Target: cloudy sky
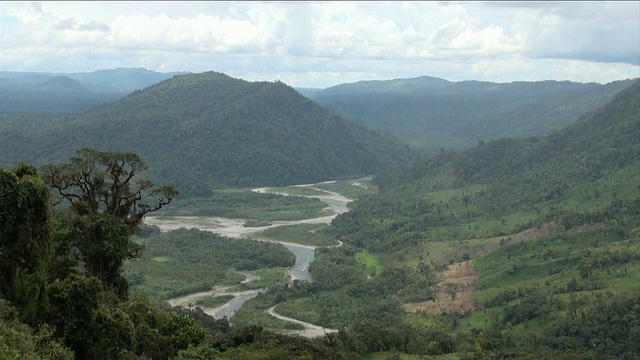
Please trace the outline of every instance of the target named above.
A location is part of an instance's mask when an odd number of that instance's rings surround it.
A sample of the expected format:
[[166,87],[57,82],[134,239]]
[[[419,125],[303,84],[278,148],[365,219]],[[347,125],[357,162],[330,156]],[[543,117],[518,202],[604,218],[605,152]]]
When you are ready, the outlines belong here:
[[615,80],[640,77],[640,1],[610,2],[385,2],[343,1],[197,2],[2,2],[0,6],[0,71],[84,72],[121,67],[142,67],[156,71],[216,71],[247,80],[280,80],[292,86],[323,87],[362,80],[408,78],[429,75],[453,81],[480,80],[500,82],[544,80],[548,79],[606,83]]

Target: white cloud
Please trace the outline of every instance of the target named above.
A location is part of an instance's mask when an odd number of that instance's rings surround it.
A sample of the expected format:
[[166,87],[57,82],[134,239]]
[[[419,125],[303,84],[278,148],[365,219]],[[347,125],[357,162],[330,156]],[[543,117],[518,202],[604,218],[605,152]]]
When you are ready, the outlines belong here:
[[158,71],[201,71],[212,70],[270,80],[277,76],[289,79],[299,86],[312,83],[325,86],[365,76],[372,78],[411,77],[426,75],[437,76],[451,80],[474,79],[505,81],[531,78],[602,82],[640,76],[640,2],[604,3],[504,2],[477,3],[473,2],[335,2],[50,2],[38,3],[0,2],[0,70],[91,71],[106,67],[124,67],[143,66]]

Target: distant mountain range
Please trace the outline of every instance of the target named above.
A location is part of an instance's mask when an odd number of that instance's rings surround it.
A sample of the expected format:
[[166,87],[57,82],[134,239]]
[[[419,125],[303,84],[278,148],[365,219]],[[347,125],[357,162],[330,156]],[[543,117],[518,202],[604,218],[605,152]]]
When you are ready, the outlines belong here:
[[[560,221],[563,213],[571,214],[567,219],[579,212],[590,211],[596,214],[617,201],[637,201],[640,188],[640,81],[636,80],[606,103],[572,123],[543,137],[505,138],[491,140],[465,150],[449,151],[419,160],[392,171],[377,174],[374,179],[379,186],[378,196],[351,203],[352,211],[338,217],[334,222],[348,234],[345,241],[374,250],[408,248],[436,233],[438,241],[465,238],[483,239],[511,232],[516,222],[536,219],[540,221]],[[444,194],[450,194],[450,198],[443,202]],[[386,225],[368,226],[374,223],[382,223]],[[517,224],[526,228],[533,225]]]
[[614,94],[631,85],[632,80],[614,82],[604,85],[593,83],[583,83],[551,81],[499,83],[472,81],[454,82],[427,76],[417,78],[382,81],[365,81],[339,85],[318,91],[309,92],[308,96],[319,103],[360,124],[398,138],[427,153],[435,153],[442,149],[465,148],[486,140],[509,136],[543,135],[554,129],[567,124],[610,100]]
[[136,153],[148,162],[152,176],[156,181],[175,186],[188,196],[205,196],[211,188],[228,187],[272,186],[314,182],[349,176],[365,175],[391,168],[412,158],[415,154],[404,145],[386,139],[372,131],[354,124],[303,96],[292,88],[280,82],[247,82],[219,73],[205,73],[178,75],[141,90],[137,90],[124,98],[69,117],[5,117],[4,124],[0,121],[0,151],[4,158],[0,161],[12,163],[22,160],[41,165],[47,162],[63,163],[79,148],[88,147],[104,150]]
[[88,109],[93,106],[117,100],[136,90],[144,88],[184,72],[159,73],[142,68],[119,68],[115,69],[81,73],[57,73],[0,71],[0,112],[59,113],[76,113]]

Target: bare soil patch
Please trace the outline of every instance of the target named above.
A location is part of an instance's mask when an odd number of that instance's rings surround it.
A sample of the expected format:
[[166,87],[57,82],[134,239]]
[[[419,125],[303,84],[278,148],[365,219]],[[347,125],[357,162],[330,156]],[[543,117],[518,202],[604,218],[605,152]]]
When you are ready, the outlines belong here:
[[[437,278],[441,281],[434,288],[436,295],[435,301],[405,304],[404,309],[408,312],[416,312],[421,311],[436,315],[446,313],[463,313],[474,310],[473,300],[472,297],[475,290],[474,285],[480,275],[474,268],[474,260],[470,260],[459,263],[450,264],[447,269],[437,274]],[[513,235],[503,236],[487,240],[486,252],[492,251],[499,247],[501,240],[511,243],[526,241],[550,234],[556,231],[557,227],[556,223],[551,222],[546,224],[539,228],[531,228]]]
[[473,265],[473,260],[469,260],[463,262],[450,265],[447,269],[438,274],[438,278],[442,280],[435,286],[436,296],[435,301],[430,301],[418,303],[405,304],[404,307],[406,312],[414,312],[423,311],[431,314],[454,313],[463,313],[474,310],[472,298],[475,281],[480,277]]

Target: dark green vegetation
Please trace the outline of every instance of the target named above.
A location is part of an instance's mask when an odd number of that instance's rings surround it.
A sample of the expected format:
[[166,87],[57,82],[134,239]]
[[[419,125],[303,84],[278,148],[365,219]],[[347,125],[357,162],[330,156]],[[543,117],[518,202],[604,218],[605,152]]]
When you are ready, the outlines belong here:
[[[345,329],[350,342],[360,354],[375,352],[418,356],[450,354],[449,358],[588,359],[639,359],[640,353],[637,340],[640,330],[640,235],[638,229],[640,214],[640,108],[640,83],[636,83],[604,106],[546,137],[494,140],[465,151],[448,152],[393,173],[376,175],[379,193],[351,203],[352,211],[338,216],[329,231],[346,244],[342,248],[318,249],[311,270],[314,281],[271,290],[259,295],[236,313],[238,323],[246,324],[252,319],[263,326],[287,328],[260,312],[275,305],[280,314],[334,329]],[[436,286],[448,264],[472,259],[480,277],[449,287]],[[473,310],[464,312],[445,305],[461,297],[471,288],[473,294],[464,300]],[[445,304],[443,313],[430,314],[434,300]],[[426,312],[406,313],[403,308],[410,305]]]
[[235,297],[231,295],[221,295],[219,296],[211,296],[203,298],[196,300],[194,305],[206,308],[215,308],[224,304],[228,302]]
[[[156,207],[156,202],[135,201],[150,206],[109,213],[109,201],[98,201],[98,213],[92,212],[94,195],[118,194],[106,171],[89,178],[97,192],[77,192],[80,201],[53,218],[49,211],[49,187],[65,177],[40,178],[34,168],[24,164],[1,173],[0,213],[1,297],[0,355],[18,356],[35,349],[37,358],[82,358],[190,358],[355,359],[379,351],[391,357],[445,355],[449,358],[489,359],[640,359],[640,234],[638,229],[640,214],[640,82],[636,82],[607,103],[568,126],[543,137],[495,139],[463,151],[444,152],[395,171],[382,172],[373,178],[379,192],[359,198],[322,233],[344,242],[342,247],[318,249],[310,270],[314,281],[274,285],[241,308],[233,319],[233,325],[206,317],[201,310],[166,309],[148,299],[123,296],[128,287],[116,265],[136,256],[138,247],[127,235],[138,229],[135,213]],[[297,326],[271,318],[264,311],[274,305],[281,314],[341,331],[313,340],[275,334],[259,326],[287,329]],[[256,248],[245,246],[226,251],[228,257],[239,251],[248,254],[247,264],[257,267],[269,261],[272,251],[256,255]],[[92,152],[71,161],[71,171],[95,158],[99,170],[112,156]],[[456,278],[441,270],[464,260],[468,273],[479,272],[479,278]],[[174,244],[151,227],[142,227],[139,235],[161,240],[168,247]],[[152,255],[153,264],[169,264],[181,251]],[[210,241],[208,233],[183,230],[202,245]],[[235,263],[219,281],[242,279]],[[127,182],[125,194],[136,194],[136,182]],[[91,267],[104,258],[108,267]],[[282,268],[272,267],[274,282]],[[456,300],[469,306],[458,311]],[[192,242],[186,238],[179,242],[187,248]],[[441,306],[444,312],[433,312],[434,306]],[[404,309],[425,309],[411,314]],[[142,181],[148,191],[156,187]]]
[[12,134],[0,134],[0,152],[10,159],[15,159],[13,143],[22,136],[34,139],[20,147],[25,161],[38,165],[69,157],[77,148],[86,147],[135,153],[146,159],[151,167],[149,178],[176,186],[185,197],[210,196],[212,189],[227,187],[276,186],[304,183],[364,175],[390,168],[414,157],[408,148],[384,138],[370,130],[352,123],[303,96],[290,87],[280,82],[249,82],[232,78],[220,73],[207,73],[179,75],[131,94],[119,101],[107,104],[68,118],[46,124],[47,128],[33,134],[25,131],[33,126],[29,121],[17,121],[10,117],[1,118],[12,123]]
[[[139,257],[141,248],[128,236],[139,231],[146,236],[157,236],[157,229],[140,226],[140,216],[168,203],[175,192],[170,188],[156,188],[150,181],[138,178],[145,165],[136,155],[124,153],[107,153],[84,149],[66,165],[46,167],[44,180],[33,166],[24,163],[10,170],[0,169],[0,295],[0,357],[27,359],[333,359],[357,358],[360,351],[346,332],[331,337],[313,340],[276,334],[256,326],[230,328],[227,320],[214,320],[199,309],[169,308],[146,298],[128,295],[128,282],[121,276],[123,260]],[[219,247],[236,246],[239,252],[245,252],[244,267],[252,269],[259,261],[268,264],[282,260],[269,258],[278,248],[266,243],[228,241],[214,244]],[[51,209],[51,189],[70,205],[66,208]],[[215,240],[200,232],[184,230],[190,239]],[[154,258],[160,263],[172,262],[169,256]],[[171,256],[181,256],[175,250]]]
[[299,224],[297,225],[283,226],[267,229],[259,233],[256,237],[263,239],[275,240],[313,246],[333,246],[338,245],[333,234],[327,231],[327,225],[323,224]]
[[119,68],[121,69],[103,70],[87,73],[44,73],[0,71],[0,112],[9,113],[76,113],[104,103],[118,100],[135,90],[140,89],[169,78],[180,73],[159,73],[140,68],[134,69]]
[[153,298],[164,300],[174,296],[211,289],[215,285],[232,285],[244,280],[245,276],[236,271],[251,271],[259,269],[288,267],[294,264],[295,256],[279,244],[246,240],[232,240],[212,233],[191,229],[180,229],[141,239],[146,249],[140,259],[126,265],[126,276],[131,281],[132,290]]
[[157,212],[157,216],[211,216],[242,219],[250,219],[258,221],[301,220],[327,215],[325,209],[327,205],[317,199],[294,196],[283,196],[267,193],[258,193],[247,190],[236,190],[229,189],[213,191],[211,196],[207,198],[178,199],[175,207],[161,210]]
[[382,81],[366,81],[336,86],[309,94],[311,98],[353,121],[402,140],[416,148],[432,154],[442,149],[466,148],[475,145],[479,142],[506,136],[543,135],[555,128],[569,124],[578,117],[606,103],[616,93],[630,85],[633,81],[618,81],[606,85],[551,81],[537,82],[516,82],[504,84],[474,81],[450,82],[442,79],[424,76],[419,78]]
[[[448,315],[409,314],[404,322],[417,329],[435,332],[436,343],[451,345],[447,350],[481,358],[614,358],[637,359],[640,355],[637,339],[640,329],[637,315],[640,308],[640,164],[640,81],[635,83],[615,96],[612,101],[564,128],[542,138],[515,138],[490,141],[465,151],[447,152],[395,172],[376,176],[379,194],[351,203],[352,211],[338,216],[333,224],[345,247],[353,246],[374,255],[384,268],[382,275],[394,267],[408,267],[414,271],[433,271],[455,262],[472,259],[480,276],[470,303],[477,310],[463,314],[451,308]],[[447,294],[451,300],[468,288],[467,283]],[[411,301],[429,310],[428,303]],[[427,347],[416,352],[437,353]]]

